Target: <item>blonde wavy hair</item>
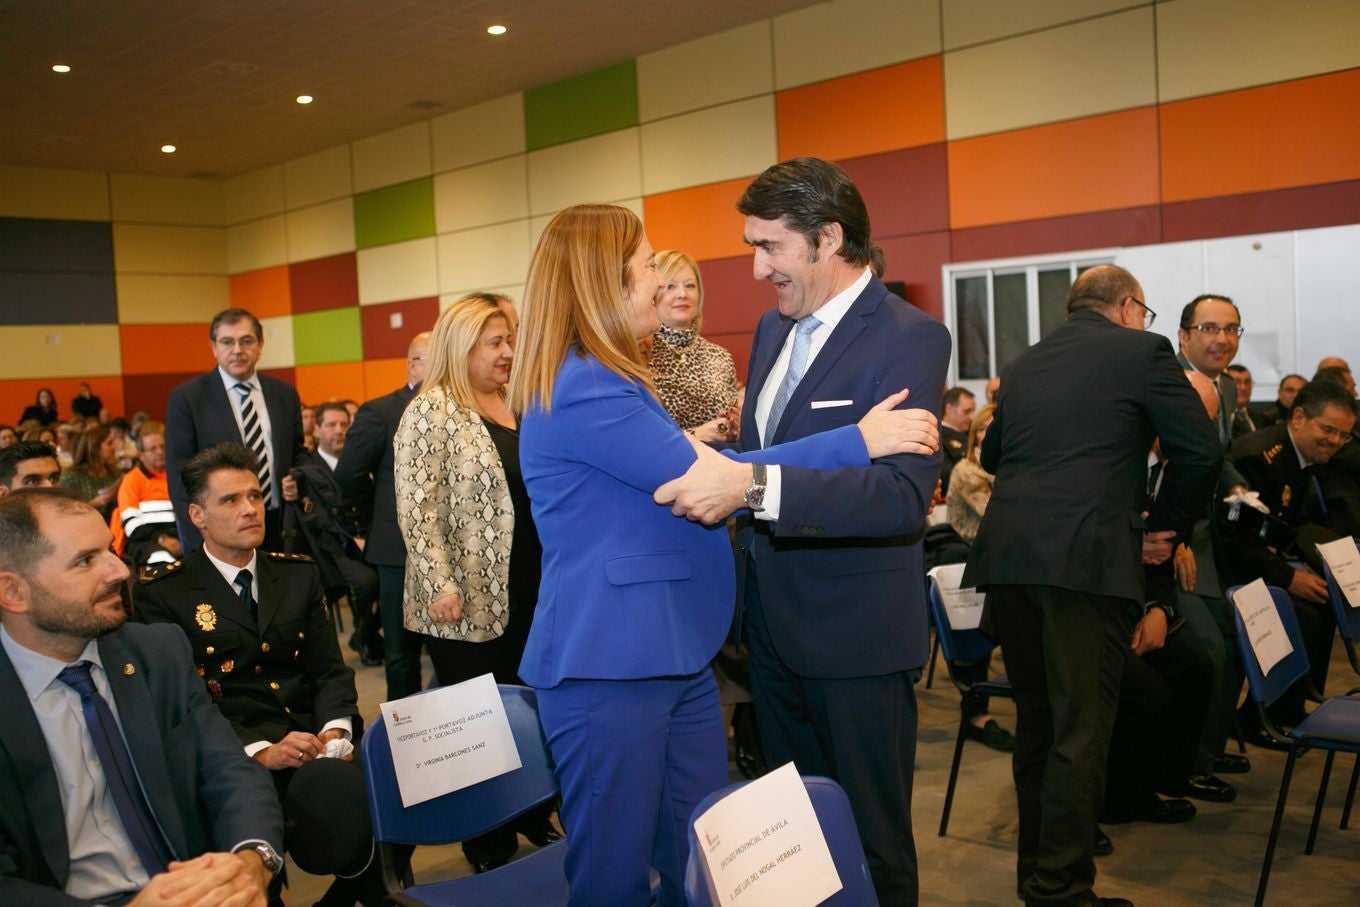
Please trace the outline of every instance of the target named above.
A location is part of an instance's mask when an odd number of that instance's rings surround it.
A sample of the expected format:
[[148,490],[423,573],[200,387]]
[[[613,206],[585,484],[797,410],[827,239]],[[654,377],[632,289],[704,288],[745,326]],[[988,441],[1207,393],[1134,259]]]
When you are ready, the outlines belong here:
[[704,291],[700,269],[696,261],[689,255],[679,250],[664,250],[656,253],[655,260],[662,285],[658,292],[658,302],[665,289],[665,284],[669,283],[676,273],[687,265],[695,276],[697,300],[695,317],[691,326],[697,335],[702,328]]
[[[433,327],[430,340],[426,375],[419,389],[422,393],[434,387],[440,387],[447,396],[465,408],[486,415],[478,404],[469,376],[468,365],[470,355],[486,327],[494,318],[501,318],[509,326],[509,319],[497,303],[498,298],[489,294],[475,293],[457,300],[441,313]],[[501,388],[500,392],[504,397],[505,389]]]
[[610,371],[639,383],[655,394],[647,361],[639,348],[627,302],[631,281],[627,263],[641,244],[644,234],[641,222],[631,210],[613,205],[587,204],[568,207],[553,218],[543,232],[531,260],[524,296],[524,310],[516,350],[516,364],[509,383],[509,406],[521,414],[534,405],[550,413],[553,386],[570,347],[576,344],[578,356],[591,355]]

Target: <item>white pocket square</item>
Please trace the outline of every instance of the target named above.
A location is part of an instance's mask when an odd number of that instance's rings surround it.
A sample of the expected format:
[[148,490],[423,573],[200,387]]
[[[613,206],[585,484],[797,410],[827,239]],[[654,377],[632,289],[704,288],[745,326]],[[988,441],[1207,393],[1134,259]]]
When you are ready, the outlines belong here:
[[853,400],[827,400],[823,401],[811,401],[810,408],[814,410],[849,406],[853,404]]

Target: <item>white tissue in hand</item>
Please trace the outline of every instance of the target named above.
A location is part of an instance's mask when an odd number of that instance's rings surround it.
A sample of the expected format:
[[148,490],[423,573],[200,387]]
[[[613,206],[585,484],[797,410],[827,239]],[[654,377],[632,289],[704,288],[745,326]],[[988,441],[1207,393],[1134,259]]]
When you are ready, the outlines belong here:
[[1261,501],[1258,493],[1254,491],[1238,491],[1224,499],[1224,503],[1231,504],[1244,504],[1264,514],[1269,515],[1269,508]]
[[327,742],[321,758],[343,758],[350,755],[353,751],[353,745],[349,740],[342,738],[337,738]]

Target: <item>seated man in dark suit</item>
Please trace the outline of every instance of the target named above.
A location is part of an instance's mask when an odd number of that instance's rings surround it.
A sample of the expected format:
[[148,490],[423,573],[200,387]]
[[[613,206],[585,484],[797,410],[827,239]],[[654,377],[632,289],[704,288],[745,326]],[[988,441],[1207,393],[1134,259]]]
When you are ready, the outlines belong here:
[[163,904],[176,895],[198,894],[184,903],[263,905],[267,883],[281,867],[282,819],[266,772],[247,757],[193,672],[189,645],[177,627],[128,625],[120,593],[129,570],[110,550],[109,527],[92,507],[55,488],[18,491],[0,501],[0,904],[17,905]]
[[1299,390],[1307,383],[1307,379],[1297,374],[1288,374],[1283,377],[1277,388],[1277,400],[1262,404],[1254,404],[1249,408],[1253,413],[1255,424],[1260,428],[1268,427],[1277,423],[1288,421],[1294,400]]
[[[238,444],[223,444],[200,453],[186,463],[182,475],[189,516],[205,542],[182,561],[144,573],[132,596],[139,621],[177,623],[189,637],[199,675],[248,754],[271,771],[284,806],[287,848],[305,871],[339,876],[322,904],[381,904],[382,894],[358,765],[352,765],[351,739],[359,730],[354,672],[343,663],[327,611],[318,571],[309,557],[259,552],[264,536],[264,507],[253,454]],[[330,802],[356,803],[354,810],[329,809]],[[313,781],[319,770],[325,773],[325,784]]]

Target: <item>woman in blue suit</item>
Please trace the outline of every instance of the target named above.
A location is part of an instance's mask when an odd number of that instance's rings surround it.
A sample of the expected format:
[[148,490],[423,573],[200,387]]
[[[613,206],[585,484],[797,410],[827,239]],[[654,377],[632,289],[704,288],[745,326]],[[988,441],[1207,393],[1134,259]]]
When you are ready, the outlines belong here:
[[[656,487],[685,473],[696,460],[695,449],[657,400],[638,341],[657,329],[654,299],[660,281],[639,219],[625,208],[586,204],[562,211],[545,228],[530,265],[510,403],[521,418],[520,462],[543,546],[542,580],[536,614],[519,673],[537,691],[540,716],[563,795],[561,814],[568,836],[566,865],[573,907],[625,907],[649,902],[649,865],[661,873],[663,905],[682,905],[688,819],[697,802],[727,781],[725,740],[716,686],[708,667],[730,626],[736,584],[726,531],[675,518],[651,498]],[[906,396],[899,393],[880,404],[861,424],[741,456],[743,460],[827,468],[868,465],[872,456],[931,449],[912,441],[933,434],[933,418],[919,410],[889,411]]]

